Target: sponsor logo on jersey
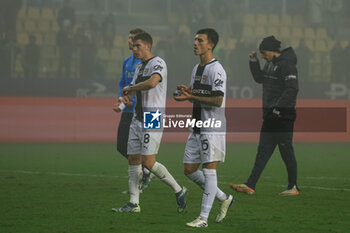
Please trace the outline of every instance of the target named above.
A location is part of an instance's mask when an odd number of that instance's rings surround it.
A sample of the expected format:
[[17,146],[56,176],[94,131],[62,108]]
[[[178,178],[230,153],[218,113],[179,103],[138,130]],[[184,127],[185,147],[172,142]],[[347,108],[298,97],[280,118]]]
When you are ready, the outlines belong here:
[[224,81],[221,80],[221,79],[217,79],[214,81],[215,87],[222,87],[224,82]]
[[161,115],[162,115],[159,110],[155,111],[146,111],[142,114],[144,114],[143,121],[143,128],[146,129],[160,129],[161,127]]
[[156,65],[152,68],[156,71],[158,70],[161,71],[163,70],[163,67],[160,65]]
[[201,76],[195,76],[195,81],[199,81],[198,82],[201,80]]
[[200,89],[193,89],[192,92],[193,94],[198,95],[211,95],[211,91],[210,90]]

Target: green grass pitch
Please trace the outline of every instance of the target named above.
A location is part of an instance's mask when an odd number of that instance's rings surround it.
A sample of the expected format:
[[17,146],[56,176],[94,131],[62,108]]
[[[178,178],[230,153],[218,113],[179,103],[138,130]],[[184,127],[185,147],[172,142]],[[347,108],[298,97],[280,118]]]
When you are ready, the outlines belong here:
[[117,154],[113,143],[1,143],[0,148],[0,233],[7,233],[125,233],[215,232],[256,233],[297,233],[331,233],[335,232],[344,233],[350,231],[350,143],[296,143],[295,147],[298,164],[298,182],[301,189],[301,196],[284,197],[277,195],[286,188],[287,177],[284,165],[277,150],[269,162],[257,186],[256,194],[251,196],[235,193],[229,189],[229,183],[240,183],[246,180],[253,165],[257,143],[227,143],[226,162],[218,166],[218,185],[224,191],[233,194],[236,200],[223,223],[219,224],[214,222],[218,208],[218,201],[214,202],[207,229],[191,229],[185,227],[185,223],[191,221],[199,215],[202,195],[202,190],[184,176],[182,162],[185,143],[162,143],[158,157],[158,161],[162,162],[180,183],[189,189],[188,204],[185,214],[176,213],[176,201],[171,189],[157,179],[152,180],[150,186],[140,196],[141,214],[113,214],[110,208],[123,206],[130,197],[120,193],[127,188],[127,161],[121,155]]

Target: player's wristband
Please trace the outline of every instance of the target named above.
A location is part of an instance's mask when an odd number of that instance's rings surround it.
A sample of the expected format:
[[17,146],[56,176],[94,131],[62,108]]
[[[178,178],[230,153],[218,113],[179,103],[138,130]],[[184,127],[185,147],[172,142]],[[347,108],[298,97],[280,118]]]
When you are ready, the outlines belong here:
[[126,106],[125,105],[124,103],[121,103],[118,108],[122,111],[124,110]]
[[278,111],[275,107],[272,112],[273,114],[280,115],[280,111]]
[[250,59],[251,62],[256,62],[257,60],[257,58],[253,57],[251,58]]

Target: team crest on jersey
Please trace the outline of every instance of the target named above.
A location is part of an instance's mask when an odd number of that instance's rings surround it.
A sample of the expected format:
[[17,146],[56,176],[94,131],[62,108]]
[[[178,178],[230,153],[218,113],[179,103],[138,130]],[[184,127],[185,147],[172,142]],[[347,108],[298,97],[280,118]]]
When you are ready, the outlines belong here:
[[208,76],[207,75],[203,75],[203,82],[206,83],[208,78]]
[[143,117],[143,128],[146,129],[160,129],[161,127],[161,115],[162,115],[159,110],[155,111],[145,111]]
[[147,75],[149,71],[149,68],[145,68],[145,75]]

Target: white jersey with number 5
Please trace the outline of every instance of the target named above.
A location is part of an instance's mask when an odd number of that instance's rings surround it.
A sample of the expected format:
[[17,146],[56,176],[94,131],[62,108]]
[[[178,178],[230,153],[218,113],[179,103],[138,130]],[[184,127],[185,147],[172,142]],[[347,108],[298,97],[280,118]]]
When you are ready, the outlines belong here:
[[[203,127],[199,129],[195,127],[193,128],[194,132],[203,134],[208,133],[219,133],[221,134],[226,132],[225,104],[226,94],[226,84],[227,80],[226,73],[224,69],[220,63],[215,59],[214,59],[204,66],[197,64],[194,68],[192,73],[191,82],[193,89],[193,93],[195,96],[206,97],[223,96],[222,105],[218,107],[202,104],[194,101],[193,108],[193,119],[204,121],[211,120],[211,122],[221,122],[221,127],[211,127],[214,125],[210,123],[210,127]],[[219,125],[213,124],[217,126]]]

